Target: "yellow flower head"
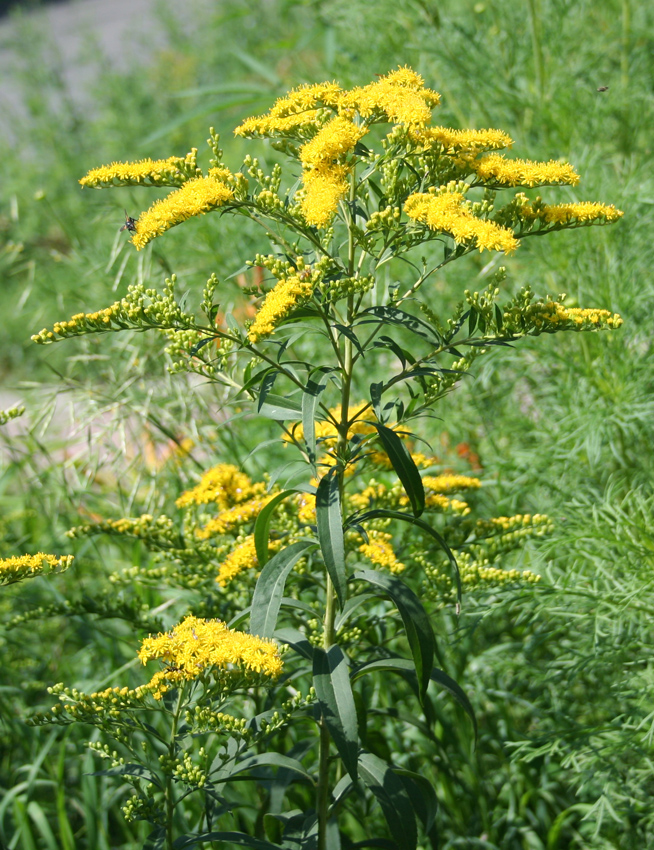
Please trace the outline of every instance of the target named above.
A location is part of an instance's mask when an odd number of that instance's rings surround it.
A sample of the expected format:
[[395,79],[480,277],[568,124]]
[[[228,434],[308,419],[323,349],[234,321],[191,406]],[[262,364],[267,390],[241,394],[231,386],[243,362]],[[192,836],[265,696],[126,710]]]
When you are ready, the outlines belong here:
[[251,343],[255,343],[266,337],[270,336],[283,320],[298,307],[308,302],[311,298],[316,282],[316,276],[308,269],[297,275],[292,275],[279,281],[273,289],[268,293],[249,330],[248,336]]
[[225,587],[234,578],[246,569],[250,569],[258,566],[258,563],[253,535],[249,535],[244,541],[237,545],[235,549],[227,556],[220,566],[216,581],[221,587]]
[[438,93],[424,87],[424,82],[421,76],[405,67],[390,73],[374,83],[345,92],[339,99],[339,111],[346,114],[356,111],[361,117],[372,121],[385,120],[393,123],[411,126],[423,126],[430,121],[432,108],[441,102]]
[[584,328],[602,327],[615,329],[622,325],[623,321],[619,314],[612,314],[609,310],[589,308],[567,308],[558,302],[550,302],[542,306],[542,311],[536,325],[542,324],[541,320],[553,326],[562,324]]
[[195,487],[183,493],[176,501],[177,507],[185,507],[193,504],[200,505],[215,502],[222,511],[262,493],[265,489],[265,485],[261,483],[253,484],[249,477],[235,466],[228,464],[220,464],[206,471],[200,481]]
[[234,197],[233,190],[223,182],[214,176],[194,178],[183,184],[181,188],[173,192],[163,199],[156,201],[148,210],[141,214],[135,225],[136,229],[132,237],[133,243],[138,250],[146,246],[149,242],[169,229],[194,216],[201,215],[214,210],[226,204]]
[[196,536],[200,539],[208,539],[214,536],[230,532],[252,521],[272,498],[274,498],[274,493],[266,496],[253,498],[225,510],[212,519],[201,529],[197,529]]
[[573,166],[566,162],[551,161],[547,162],[537,162],[520,159],[508,159],[501,154],[493,153],[476,160],[469,162],[469,166],[478,177],[485,182],[507,186],[525,186],[532,187],[540,185],[555,184],[574,185],[578,184],[580,178]]
[[248,118],[234,131],[236,135],[248,137],[257,136],[269,136],[290,134],[307,127],[314,129],[319,118],[319,109],[323,107],[335,107],[342,90],[336,83],[325,82],[318,84],[301,86],[289,92],[285,97],[278,99],[266,115]]
[[85,187],[104,187],[116,185],[143,185],[158,186],[172,183],[182,182],[187,179],[181,168],[185,163],[185,159],[181,157],[171,157],[158,160],[146,159],[135,162],[113,163],[107,166],[102,166],[91,170],[78,182]]
[[338,208],[338,203],[348,192],[348,186],[347,177],[349,170],[346,166],[335,165],[330,167],[316,167],[303,172],[303,179],[304,189],[301,204],[301,210],[308,224],[321,228],[327,227],[331,222]]
[[369,543],[359,546],[358,550],[373,563],[387,569],[392,573],[396,574],[405,571],[406,565],[399,561],[391,545],[392,535],[385,532],[373,530],[369,534]]
[[548,224],[587,223],[608,223],[616,221],[624,215],[623,211],[616,209],[614,205],[607,205],[596,202],[585,202],[567,203],[552,205],[543,204],[538,202],[533,205],[527,204],[520,207],[519,214],[521,219],[530,220],[538,219]]
[[33,577],[43,574],[57,572],[63,572],[71,566],[73,559],[73,555],[59,556],[41,553],[34,555],[13,556],[8,558],[0,559],[0,585],[6,585],[15,583],[27,577]]
[[415,143],[429,147],[436,145],[451,153],[459,152],[474,153],[512,147],[514,141],[505,132],[495,129],[473,130],[468,129],[460,130],[440,126],[438,127],[426,127],[412,128],[409,134],[410,139]]
[[405,203],[404,210],[409,217],[425,224],[431,229],[448,233],[460,244],[477,246],[481,252],[485,249],[509,253],[515,250],[519,244],[512,231],[494,222],[478,218],[463,205],[464,199],[463,194],[456,192],[446,192],[441,194],[417,193],[408,197]]
[[229,629],[225,623],[217,620],[207,620],[189,616],[168,632],[144,639],[137,657],[144,664],[153,659],[158,659],[169,664],[170,668],[157,673],[150,684],[159,685],[154,697],[159,699],[168,688],[169,684],[196,679],[207,672],[236,670],[246,673],[254,673],[275,679],[281,672],[283,665],[276,646],[273,642],[241,632]]

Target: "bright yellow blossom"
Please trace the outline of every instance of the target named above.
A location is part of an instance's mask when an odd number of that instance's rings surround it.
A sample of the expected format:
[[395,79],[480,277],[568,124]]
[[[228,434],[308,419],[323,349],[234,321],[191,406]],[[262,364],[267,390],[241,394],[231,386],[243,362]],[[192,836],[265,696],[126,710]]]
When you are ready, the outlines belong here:
[[616,209],[614,205],[607,205],[596,202],[575,202],[550,205],[540,203],[522,205],[519,209],[520,219],[533,220],[538,219],[548,224],[554,224],[574,222],[584,223],[599,222],[614,222],[624,215],[623,211]]
[[196,534],[199,539],[208,539],[213,536],[226,533],[240,527],[254,519],[268,502],[273,498],[275,494],[271,494],[263,497],[256,497],[225,510],[209,521],[202,529],[198,529]]
[[215,502],[221,511],[264,492],[266,486],[262,483],[253,484],[247,475],[231,464],[220,464],[206,471],[197,485],[184,493],[176,500],[177,507],[185,507],[192,504],[200,505]]
[[438,145],[447,151],[477,153],[482,151],[499,149],[512,147],[513,141],[510,136],[501,130],[493,129],[474,130],[470,129],[459,130],[441,126],[436,127],[427,127],[413,128],[409,134],[410,139],[418,144],[431,145]]
[[520,159],[508,159],[500,154],[493,153],[485,156],[480,159],[469,162],[470,167],[484,182],[509,186],[533,186],[553,184],[577,185],[580,178],[573,166],[566,162],[551,161],[547,162],[538,162]]
[[550,324],[555,325],[563,323],[573,323],[579,326],[604,326],[612,328],[620,327],[623,321],[619,314],[612,314],[609,310],[590,308],[567,308],[558,302],[550,302],[542,307],[541,319]]
[[342,92],[340,86],[335,83],[325,82],[320,84],[304,85],[292,90],[283,98],[278,99],[266,115],[248,118],[234,131],[236,135],[250,137],[255,135],[266,136],[289,134],[306,126],[315,127],[319,116],[318,109],[322,107],[335,107]]
[[63,572],[71,566],[74,556],[70,555],[62,556],[40,553],[34,555],[23,555],[0,559],[0,585],[8,585],[19,581],[25,578],[53,572]]
[[463,205],[464,196],[457,192],[446,192],[441,194],[415,193],[407,198],[404,208],[408,216],[427,225],[431,229],[448,233],[460,244],[477,246],[481,252],[485,249],[501,251],[509,253],[515,250],[520,244],[511,231],[494,222],[478,218]]
[[222,621],[201,619],[189,615],[169,632],[144,639],[137,657],[144,663],[156,658],[171,666],[157,673],[150,684],[157,684],[158,690],[153,694],[159,700],[170,684],[196,679],[213,668],[223,671],[236,669],[275,678],[281,673],[283,665],[276,645],[271,641],[230,629]]
[[423,485],[426,491],[431,491],[437,493],[447,493],[467,489],[477,489],[481,487],[481,481],[477,478],[463,475],[446,473],[436,476],[423,476]]
[[346,114],[356,111],[361,117],[374,121],[383,117],[390,122],[411,126],[421,126],[427,124],[431,118],[431,109],[440,103],[440,94],[425,88],[422,77],[408,68],[401,68],[379,79],[377,82],[345,92],[339,99],[339,111]]
[[230,581],[246,569],[250,569],[258,566],[255,543],[253,535],[249,535],[243,542],[239,543],[236,547],[225,559],[220,565],[218,574],[216,581],[221,587],[225,587]]
[[313,293],[316,281],[314,275],[308,270],[299,275],[292,275],[279,281],[273,289],[268,293],[249,330],[248,337],[251,343],[256,343],[262,339],[271,335],[275,329],[293,310],[309,301]]
[[132,237],[133,243],[138,250],[146,246],[149,242],[169,229],[194,216],[201,215],[221,207],[233,199],[233,190],[222,181],[213,177],[196,177],[184,183],[181,188],[173,192],[163,199],[156,201],[148,210],[141,214],[135,225],[136,229]]
[[173,156],[166,159],[155,160],[149,159],[133,162],[115,162],[107,166],[98,167],[90,170],[79,182],[84,187],[105,187],[115,185],[149,185],[153,186],[168,185],[172,182],[183,182],[187,176],[180,170],[185,161],[184,157],[177,157]]
[[369,532],[369,542],[358,547],[358,550],[374,564],[381,566],[395,574],[405,571],[406,565],[399,561],[391,545],[392,535],[381,531],[373,530]]

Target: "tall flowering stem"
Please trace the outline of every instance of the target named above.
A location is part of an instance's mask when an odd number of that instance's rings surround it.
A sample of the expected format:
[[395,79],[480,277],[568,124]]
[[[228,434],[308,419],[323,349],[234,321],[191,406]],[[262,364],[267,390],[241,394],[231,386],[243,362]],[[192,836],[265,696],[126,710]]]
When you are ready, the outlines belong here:
[[[246,217],[270,239],[270,252],[248,259],[256,280],[247,322],[223,318],[214,296],[221,285],[215,273],[207,280],[200,305],[206,321],[179,303],[173,276],[162,292],[137,285],[110,308],[57,323],[33,337],[41,345],[82,334],[151,329],[166,335],[173,372],[189,371],[221,387],[221,406],[233,402],[273,421],[304,466],[305,480],[282,486],[283,470],[272,471],[268,487],[227,462],[213,467],[176,499],[182,526],[171,517],[107,520],[73,529],[71,535],[118,534],[139,539],[170,560],[155,573],[166,586],[183,589],[190,605],[172,630],[144,640],[138,657],[164,665],[141,689],[85,695],[58,689],[66,719],[93,719],[106,732],[123,712],[131,721],[117,731],[132,760],[138,760],[130,736],[144,702],[166,713],[170,741],[161,779],[164,801],[140,787],[129,812],[164,826],[166,848],[174,847],[174,811],[186,798],[176,785],[211,794],[229,809],[221,787],[252,769],[286,770],[304,784],[287,792],[306,806],[302,816],[271,811],[276,841],[327,850],[330,828],[341,830],[347,845],[376,837],[411,850],[433,830],[434,796],[423,785],[433,766],[419,764],[420,782],[409,781],[413,754],[379,755],[356,710],[360,678],[397,672],[412,685],[411,696],[395,687],[389,674],[367,723],[396,722],[396,701],[406,700],[411,711],[433,717],[432,681],[445,686],[476,724],[469,697],[436,664],[435,618],[444,608],[458,614],[464,590],[538,581],[538,575],[513,569],[505,557],[528,537],[549,533],[553,523],[542,514],[479,518],[477,471],[416,451],[418,434],[475,363],[501,346],[544,333],[614,331],[623,320],[605,306],[566,307],[564,295],[535,294],[528,286],[506,297],[507,270],[501,266],[482,292],[463,290],[451,315],[438,314],[430,284],[441,268],[476,251],[512,255],[525,239],[567,229],[616,223],[622,212],[596,201],[546,202],[539,193],[580,184],[573,165],[555,160],[540,162],[506,156],[513,143],[506,131],[430,126],[441,97],[411,68],[399,68],[366,85],[345,91],[334,81],[298,87],[277,101],[267,114],[246,119],[234,132],[243,138],[264,139],[293,161],[289,178],[279,163],[268,174],[250,154],[236,170],[224,165],[217,135],[211,130],[209,168],[199,168],[196,148],[185,156],[95,168],[81,181],[86,187],[167,186],[172,190],[126,226],[138,251],[189,219],[213,214]],[[364,822],[373,797],[387,824],[350,830],[338,816],[344,801]],[[214,832],[215,840],[259,846],[263,808],[250,833]],[[309,748],[292,723],[297,718],[313,723]],[[222,622],[249,618],[250,635],[232,630]],[[202,747],[179,743],[186,736],[206,739]],[[120,704],[112,716],[103,709],[113,699]],[[357,608],[356,601],[370,597],[375,605]],[[269,704],[255,693],[267,688]]]

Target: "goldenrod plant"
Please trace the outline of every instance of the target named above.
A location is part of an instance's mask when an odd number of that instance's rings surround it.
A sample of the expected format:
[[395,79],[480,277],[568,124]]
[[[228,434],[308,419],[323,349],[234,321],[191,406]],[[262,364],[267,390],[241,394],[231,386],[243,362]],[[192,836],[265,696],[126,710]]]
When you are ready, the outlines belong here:
[[[170,276],[162,290],[139,284],[108,308],[76,315],[33,336],[42,345],[85,334],[152,329],[166,336],[172,372],[191,371],[220,388],[221,406],[273,421],[292,465],[257,481],[229,462],[214,463],[177,498],[178,516],[122,517],[72,528],[71,538],[101,533],[138,538],[154,553],[149,562],[114,573],[115,584],[173,588],[170,627],[143,640],[137,658],[160,665],[146,684],[86,694],[57,684],[60,703],[34,723],[91,723],[116,742],[93,747],[134,790],[124,814],[154,825],[147,847],[183,848],[211,842],[260,848],[437,847],[435,794],[430,780],[440,768],[420,754],[422,743],[434,739],[436,688],[444,688],[469,716],[472,740],[477,724],[466,692],[443,670],[447,636],[435,637],[434,622],[442,608],[457,614],[469,589],[539,581],[536,574],[511,568],[508,553],[553,527],[547,515],[484,516],[478,497],[486,482],[429,449],[429,422],[479,359],[529,336],[617,329],[622,319],[599,305],[566,306],[564,294],[539,293],[539,283],[506,297],[506,270],[500,265],[482,291],[464,291],[450,316],[433,309],[436,273],[470,253],[513,254],[527,237],[616,222],[623,212],[596,201],[552,203],[537,192],[547,187],[576,187],[580,178],[571,163],[511,158],[512,139],[501,130],[460,130],[431,124],[441,98],[409,67],[401,67],[366,85],[345,91],[335,82],[301,86],[277,101],[267,114],[245,120],[234,132],[267,146],[266,157],[290,162],[266,169],[249,154],[238,170],[225,165],[217,134],[211,129],[207,169],[200,167],[196,148],[185,156],[93,168],[81,181],[84,187],[166,187],[173,190],[123,226],[138,251],[190,218],[212,213],[245,217],[263,229],[271,249],[248,259],[258,285],[247,292],[257,310],[245,322],[221,312],[219,270],[209,278],[195,308]],[[372,801],[378,803],[387,827],[376,816]]]

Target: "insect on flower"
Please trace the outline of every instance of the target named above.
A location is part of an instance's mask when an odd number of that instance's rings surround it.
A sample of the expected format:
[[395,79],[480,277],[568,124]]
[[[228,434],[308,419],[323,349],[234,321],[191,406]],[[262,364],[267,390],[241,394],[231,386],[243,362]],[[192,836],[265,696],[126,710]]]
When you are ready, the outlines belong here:
[[136,224],[137,220],[129,216],[125,209],[125,221],[124,225],[120,229],[120,231],[126,230],[132,232],[136,232]]

